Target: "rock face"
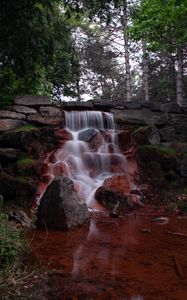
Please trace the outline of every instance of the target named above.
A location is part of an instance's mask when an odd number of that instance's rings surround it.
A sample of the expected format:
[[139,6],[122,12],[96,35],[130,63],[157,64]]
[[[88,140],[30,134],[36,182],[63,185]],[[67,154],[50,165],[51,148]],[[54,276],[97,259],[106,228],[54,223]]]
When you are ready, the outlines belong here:
[[43,196],[42,196],[40,204],[38,210],[38,226],[47,226],[47,228],[55,228],[65,230],[67,230],[75,226],[80,225],[84,223],[89,220],[89,215],[88,210],[86,205],[78,196],[74,189],[73,183],[68,177],[62,176],[56,176],[46,190]]

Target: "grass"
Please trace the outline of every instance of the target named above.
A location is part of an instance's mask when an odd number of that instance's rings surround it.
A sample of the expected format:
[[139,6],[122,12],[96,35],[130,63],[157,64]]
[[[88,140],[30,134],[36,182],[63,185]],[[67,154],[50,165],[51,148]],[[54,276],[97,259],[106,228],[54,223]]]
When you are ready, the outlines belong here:
[[16,287],[21,280],[23,283],[24,273],[28,276],[28,272],[26,272],[27,267],[25,265],[26,260],[31,252],[30,253],[30,248],[28,242],[24,239],[23,235],[23,231],[20,229],[15,227],[15,225],[11,224],[8,217],[8,213],[3,211],[3,199],[0,194],[0,299],[9,299],[8,297],[6,298],[3,296],[6,291],[7,295],[7,289],[9,290],[10,287]]

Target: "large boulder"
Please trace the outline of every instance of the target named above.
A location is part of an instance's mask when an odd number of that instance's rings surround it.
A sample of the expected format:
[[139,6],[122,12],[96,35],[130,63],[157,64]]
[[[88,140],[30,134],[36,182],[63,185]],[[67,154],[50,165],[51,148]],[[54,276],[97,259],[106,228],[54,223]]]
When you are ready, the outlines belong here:
[[63,175],[61,176],[56,176],[47,188],[44,194],[41,199],[37,215],[38,220],[37,224],[40,226],[47,226],[47,228],[55,228],[65,230],[67,230],[71,228],[82,224],[88,221],[89,217],[89,213],[86,204],[78,196],[75,190],[74,191],[74,186],[72,180]]
[[139,200],[139,195],[138,195],[133,191],[131,191],[131,189],[129,181],[126,175],[116,175],[112,177],[105,180],[103,186],[99,187],[96,191],[95,196],[96,200],[102,204],[105,207],[111,211],[113,215],[114,210],[118,207],[120,213],[118,214],[123,213],[127,210],[135,209],[140,204]]
[[50,100],[50,97],[46,96],[19,96],[21,97],[16,97],[16,100],[15,98],[14,102],[16,105],[33,106],[48,105],[52,104],[51,103]]

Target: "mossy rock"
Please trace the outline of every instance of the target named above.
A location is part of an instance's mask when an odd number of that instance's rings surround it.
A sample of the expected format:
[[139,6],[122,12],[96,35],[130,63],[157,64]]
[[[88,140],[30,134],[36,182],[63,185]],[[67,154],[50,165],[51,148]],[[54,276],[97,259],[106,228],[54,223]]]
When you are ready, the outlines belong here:
[[132,134],[135,140],[138,145],[151,144],[160,144],[161,139],[160,136],[159,130],[153,125],[147,125],[145,126],[140,126],[135,130],[134,130]]
[[3,147],[9,147],[19,149],[23,151],[28,153],[32,158],[36,159],[40,158],[43,154],[52,150],[56,148],[58,144],[58,139],[55,135],[53,128],[44,128],[22,127],[18,129],[20,130],[15,130],[7,132],[5,132],[1,138],[0,145],[2,144]]
[[177,153],[175,149],[170,147],[168,147],[161,145],[143,145],[138,148],[140,156],[145,164],[149,161],[154,161],[159,162],[161,166],[164,171],[173,170],[177,169],[176,168],[177,158]]
[[26,157],[19,159],[16,163],[16,170],[18,175],[23,176],[37,176],[38,174],[38,161],[28,157]]
[[28,125],[24,125],[19,127],[14,130],[14,132],[28,132],[33,130],[37,130],[40,128],[32,124],[26,124]]
[[12,176],[3,172],[1,173],[0,174],[0,193],[5,201],[9,201],[17,203],[22,205],[25,207],[31,207],[32,204],[34,200],[37,188],[37,183],[25,176],[25,177],[22,176],[18,177]]

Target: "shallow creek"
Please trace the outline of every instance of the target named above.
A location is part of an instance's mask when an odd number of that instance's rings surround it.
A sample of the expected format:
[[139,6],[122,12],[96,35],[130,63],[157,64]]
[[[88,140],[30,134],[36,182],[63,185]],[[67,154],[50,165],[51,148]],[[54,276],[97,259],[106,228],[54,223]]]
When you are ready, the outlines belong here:
[[32,246],[39,262],[50,269],[54,269],[58,270],[51,280],[50,286],[46,295],[48,299],[91,299],[112,299],[143,300],[183,300],[187,299],[187,218],[175,215],[169,217],[169,221],[158,222],[153,220],[155,217],[163,215],[163,212],[147,205],[134,213],[117,218],[111,218],[105,213],[92,213],[90,223],[74,229],[68,232],[39,230],[36,231],[32,240]]

